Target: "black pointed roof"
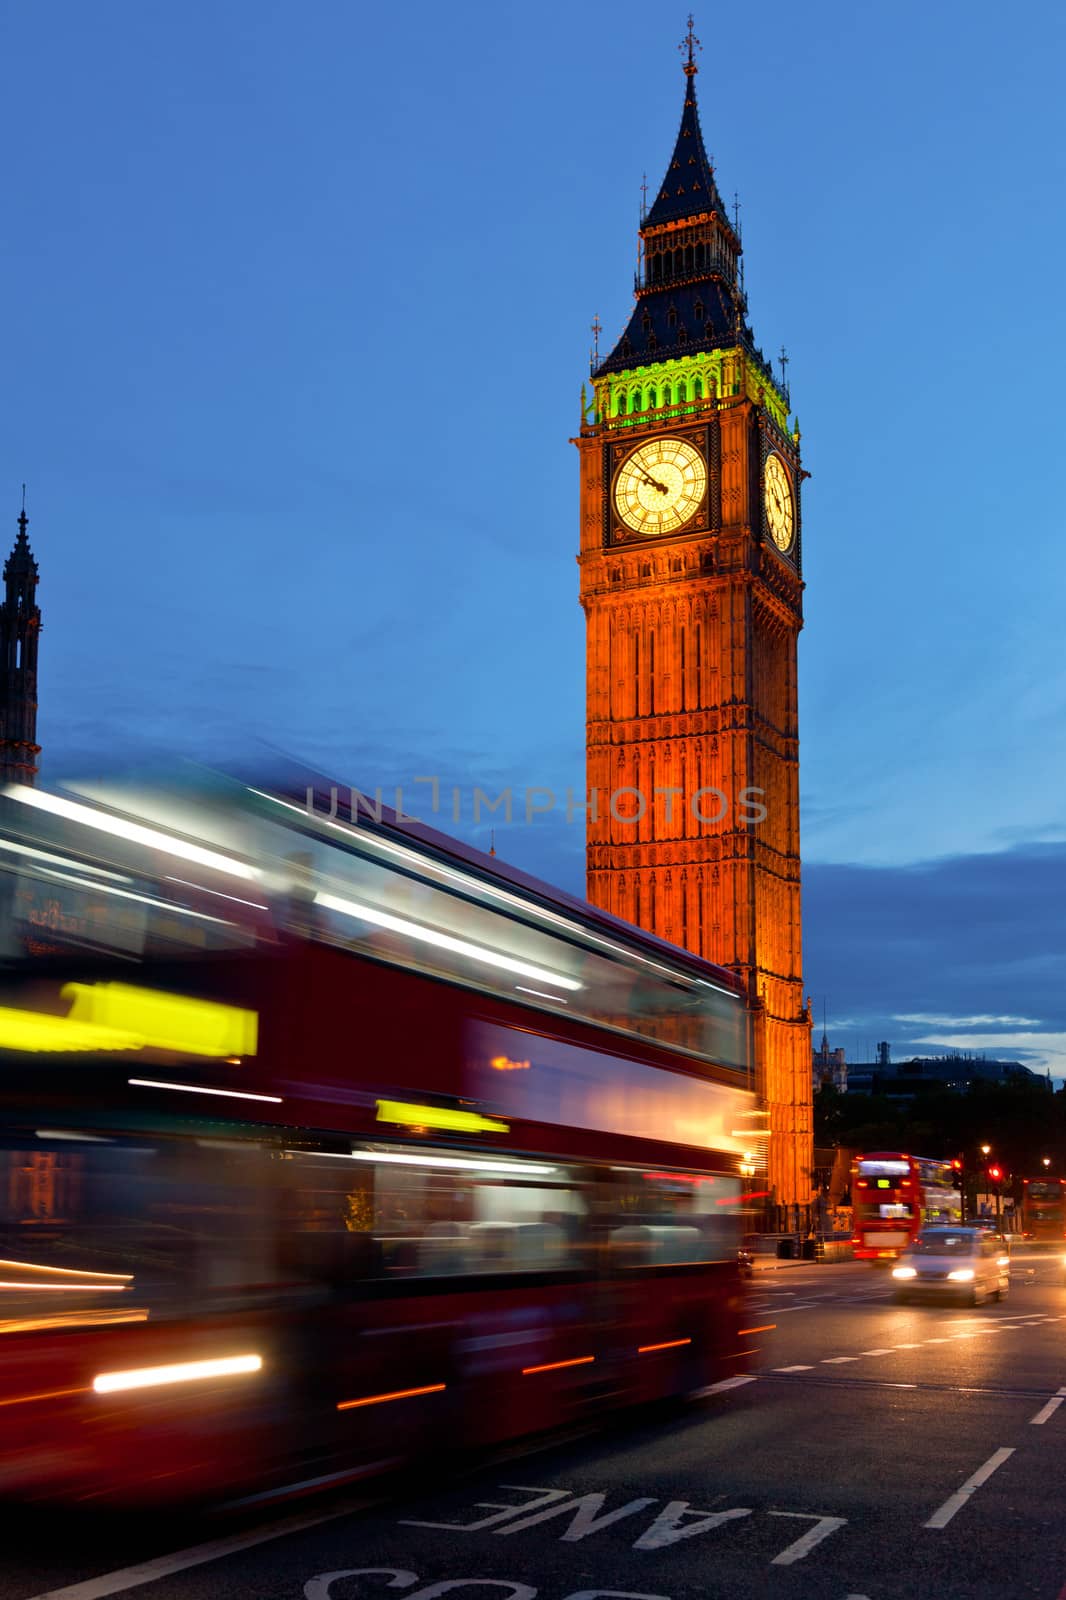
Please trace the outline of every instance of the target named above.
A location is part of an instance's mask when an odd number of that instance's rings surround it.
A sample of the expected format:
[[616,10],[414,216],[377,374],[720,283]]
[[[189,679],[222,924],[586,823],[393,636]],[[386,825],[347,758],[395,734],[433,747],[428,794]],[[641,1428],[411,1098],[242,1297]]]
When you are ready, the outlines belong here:
[[638,366],[692,355],[705,350],[752,343],[752,335],[743,315],[743,303],[731,287],[721,279],[664,287],[659,292],[639,298],[620,341],[595,371],[596,377]]
[[690,64],[685,73],[685,97],[680,126],[673,155],[658,194],[643,223],[646,229],[711,211],[725,215],[725,209],[715,181],[713,168],[706,152],[699,120],[695,86],[695,66]]
[[22,576],[27,576],[36,582],[39,575],[37,564],[30,548],[27,535],[28,518],[23,508],[18,519],[18,533],[12,550],[5,563],[3,570],[3,577],[5,581]]

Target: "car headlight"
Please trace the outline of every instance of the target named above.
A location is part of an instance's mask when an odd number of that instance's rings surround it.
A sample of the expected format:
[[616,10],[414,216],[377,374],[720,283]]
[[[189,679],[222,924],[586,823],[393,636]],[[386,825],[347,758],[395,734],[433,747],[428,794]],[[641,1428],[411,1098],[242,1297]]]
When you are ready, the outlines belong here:
[[902,1265],[892,1268],[892,1278],[904,1280],[912,1279],[916,1277],[916,1270],[913,1266]]
[[975,1275],[973,1268],[963,1268],[950,1271],[947,1276],[950,1281],[963,1282],[969,1282],[973,1280]]
[[1010,1256],[1002,1256],[997,1259],[997,1265],[1001,1267],[1009,1266],[1010,1262]]

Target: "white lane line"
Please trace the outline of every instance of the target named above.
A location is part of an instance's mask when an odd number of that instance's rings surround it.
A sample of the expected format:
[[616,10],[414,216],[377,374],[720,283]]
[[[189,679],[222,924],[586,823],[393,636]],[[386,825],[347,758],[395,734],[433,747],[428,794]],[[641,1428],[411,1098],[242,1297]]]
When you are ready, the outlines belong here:
[[871,1357],[883,1356],[894,1352],[892,1348],[879,1348],[862,1352],[861,1353],[862,1356],[873,1356]]
[[923,1526],[927,1528],[938,1529],[944,1528],[978,1488],[984,1484],[992,1475],[1014,1452],[1014,1447],[1002,1447],[994,1452],[984,1465],[965,1482],[958,1491],[949,1497]]
[[789,1366],[780,1367],[772,1370],[779,1373],[788,1373],[813,1370],[811,1365],[798,1364]]
[[359,1507],[350,1504],[341,1509],[287,1518],[280,1522],[243,1533],[193,1546],[153,1560],[115,1571],[56,1590],[34,1596],[31,1600],[98,1600],[222,1558],[266,1542],[353,1514]]
[[815,1525],[795,1540],[783,1551],[772,1559],[770,1564],[779,1565],[789,1565],[804,1558],[814,1547],[831,1534],[847,1524],[847,1519],[839,1517],[787,1512],[769,1511],[772,1516],[796,1518],[802,1517],[812,1519]]
[[855,1361],[860,1358],[853,1356],[839,1356],[834,1358],[823,1358],[822,1364],[837,1364]]
[[920,1342],[916,1343],[902,1343],[893,1348],[899,1350],[907,1350],[920,1348]]
[[1044,1425],[1054,1413],[1063,1403],[1066,1398],[1066,1388],[1060,1388],[1054,1397],[1048,1400],[1046,1404],[1030,1420],[1031,1425]]
[[925,1340],[925,1344],[943,1344],[950,1341],[946,1338],[942,1337],[936,1337]]
[[692,1398],[697,1399],[730,1390],[755,1381],[758,1375],[753,1373],[748,1375],[738,1375],[717,1382],[694,1392]]

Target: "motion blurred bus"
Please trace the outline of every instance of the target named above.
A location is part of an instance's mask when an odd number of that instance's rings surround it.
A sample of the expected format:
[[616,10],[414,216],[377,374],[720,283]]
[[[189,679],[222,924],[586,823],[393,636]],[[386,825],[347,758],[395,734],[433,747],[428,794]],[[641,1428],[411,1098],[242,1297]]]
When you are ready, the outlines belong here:
[[1066,1179],[1050,1178],[1045,1175],[1038,1179],[1023,1179],[1021,1225],[1023,1236],[1027,1239],[1060,1243],[1066,1238]]
[[767,1126],[753,1091],[748,1011],[732,976],[427,830],[380,817],[339,820],[328,794],[197,777],[196,782],[95,784],[62,794],[11,786],[0,799],[0,1495],[25,1499],[254,1502],[342,1483],[425,1455],[481,1448],[620,1406],[697,1393],[744,1370],[753,1352],[742,1332],[737,1246]]
[[851,1184],[853,1207],[853,1253],[856,1259],[895,1259],[923,1226],[961,1222],[960,1176],[955,1162],[918,1157],[898,1152],[880,1152],[857,1156],[851,1167]]

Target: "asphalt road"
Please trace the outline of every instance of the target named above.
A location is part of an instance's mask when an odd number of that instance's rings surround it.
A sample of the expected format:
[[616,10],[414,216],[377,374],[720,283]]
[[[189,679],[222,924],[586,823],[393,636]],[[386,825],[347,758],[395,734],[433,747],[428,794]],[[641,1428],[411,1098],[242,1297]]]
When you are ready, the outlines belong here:
[[532,1449],[460,1474],[446,1459],[432,1464],[420,1483],[373,1487],[358,1500],[301,1502],[264,1521],[168,1524],[131,1518],[119,1526],[86,1516],[23,1516],[5,1531],[0,1600],[99,1600],[125,1592],[140,1600],[364,1600],[393,1594],[411,1600],[605,1600],[918,1600],[1066,1598],[1066,1291],[1055,1261],[1017,1262],[1010,1299],[988,1307],[893,1305],[887,1272],[865,1264],[813,1265],[759,1275],[750,1289],[750,1375],[695,1405],[613,1422],[598,1432]]

